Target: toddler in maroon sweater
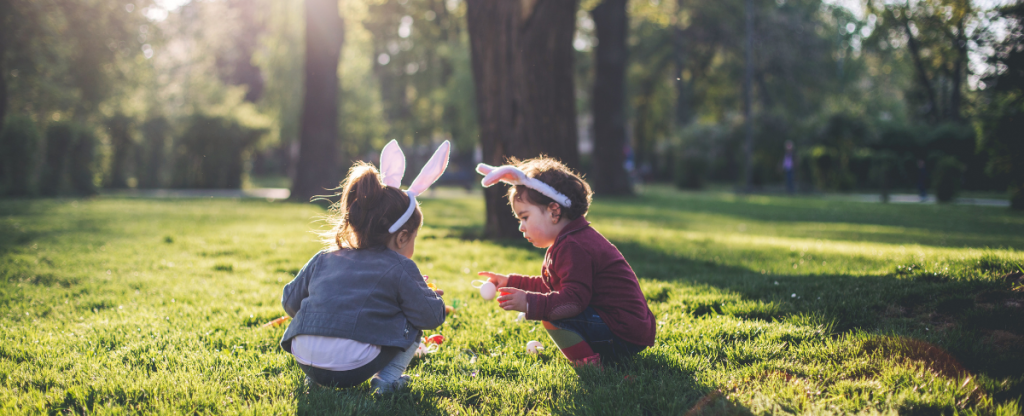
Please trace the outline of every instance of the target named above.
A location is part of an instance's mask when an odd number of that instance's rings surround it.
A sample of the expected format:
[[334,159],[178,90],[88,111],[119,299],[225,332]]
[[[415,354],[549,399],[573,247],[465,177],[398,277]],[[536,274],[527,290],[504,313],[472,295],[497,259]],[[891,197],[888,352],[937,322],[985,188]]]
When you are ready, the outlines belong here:
[[541,320],[551,337],[566,357],[575,364],[598,364],[602,361],[614,361],[634,355],[654,343],[657,325],[640,288],[636,275],[617,248],[590,226],[585,217],[592,198],[592,191],[585,181],[555,159],[541,157],[496,168],[481,164],[477,170],[484,175],[483,186],[490,186],[500,181],[514,185],[509,189],[508,198],[524,237],[537,247],[547,248],[541,276],[505,275],[489,272],[479,272],[503,292],[498,299],[503,309],[524,312],[529,320]]

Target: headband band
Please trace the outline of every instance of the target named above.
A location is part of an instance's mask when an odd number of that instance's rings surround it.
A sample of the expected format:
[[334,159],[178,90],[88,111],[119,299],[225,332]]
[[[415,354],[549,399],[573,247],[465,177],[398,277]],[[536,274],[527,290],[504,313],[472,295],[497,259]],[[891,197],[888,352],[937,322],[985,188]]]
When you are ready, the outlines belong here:
[[569,208],[572,204],[570,199],[547,184],[535,178],[527,176],[525,172],[514,166],[506,165],[499,167],[495,167],[481,163],[477,167],[478,172],[485,175],[481,182],[484,187],[489,187],[500,181],[513,185],[522,185],[535,190],[550,198],[564,207]]
[[[421,170],[417,177],[405,192],[410,198],[409,206],[405,212],[389,229],[389,233],[394,234],[410,219],[417,205],[416,195],[421,194],[441,176],[447,167],[450,151],[450,143],[446,140],[438,148]],[[385,185],[400,188],[406,165],[404,154],[399,147],[396,140],[392,140],[381,150],[380,169],[382,176],[382,181]]]

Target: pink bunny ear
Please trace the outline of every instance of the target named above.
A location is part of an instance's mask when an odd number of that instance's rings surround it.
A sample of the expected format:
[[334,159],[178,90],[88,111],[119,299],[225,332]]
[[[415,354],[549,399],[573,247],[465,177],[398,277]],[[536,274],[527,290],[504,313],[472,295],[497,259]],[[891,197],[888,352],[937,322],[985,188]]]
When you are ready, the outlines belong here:
[[405,157],[396,140],[392,140],[382,149],[380,159],[380,169],[382,176],[382,181],[386,185],[399,188],[406,168],[406,162]]
[[409,193],[417,195],[421,194],[441,176],[447,167],[450,151],[450,143],[446,139],[439,147],[430,159],[424,166],[419,174],[408,189]]

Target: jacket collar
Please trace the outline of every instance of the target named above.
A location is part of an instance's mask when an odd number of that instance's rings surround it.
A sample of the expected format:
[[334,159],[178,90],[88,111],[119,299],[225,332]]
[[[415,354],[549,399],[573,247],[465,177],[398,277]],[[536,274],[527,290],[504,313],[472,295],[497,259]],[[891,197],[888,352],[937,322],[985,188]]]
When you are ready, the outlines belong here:
[[568,235],[586,228],[591,224],[585,219],[584,215],[577,218],[578,219],[573,220],[562,229],[557,237],[555,242],[552,246],[557,244]]

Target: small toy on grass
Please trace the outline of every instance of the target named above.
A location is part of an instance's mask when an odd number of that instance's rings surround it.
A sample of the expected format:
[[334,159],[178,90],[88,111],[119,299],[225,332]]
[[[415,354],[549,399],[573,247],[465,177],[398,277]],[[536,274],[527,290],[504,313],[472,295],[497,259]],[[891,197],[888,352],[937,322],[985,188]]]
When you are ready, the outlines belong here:
[[471,282],[474,287],[479,289],[481,297],[486,300],[490,300],[494,299],[496,291],[497,290],[494,284],[488,281],[475,280]]
[[421,343],[418,346],[413,356],[419,357],[436,352],[445,339],[441,334],[436,334],[421,339]]
[[291,319],[291,317],[287,316],[283,316],[281,317],[273,320],[261,326],[264,328],[270,328],[279,326],[285,323]]
[[444,340],[444,337],[440,334],[435,334],[424,338],[424,343],[427,344],[433,344],[438,345],[438,346],[442,344]]
[[543,344],[541,342],[534,340],[530,340],[532,341],[527,342],[526,347],[528,353],[533,354],[538,354],[539,352],[544,350]]

